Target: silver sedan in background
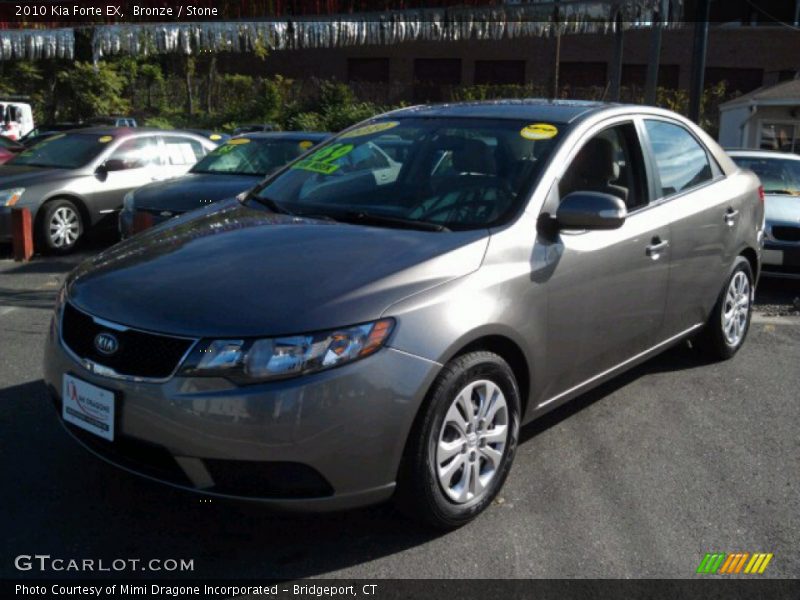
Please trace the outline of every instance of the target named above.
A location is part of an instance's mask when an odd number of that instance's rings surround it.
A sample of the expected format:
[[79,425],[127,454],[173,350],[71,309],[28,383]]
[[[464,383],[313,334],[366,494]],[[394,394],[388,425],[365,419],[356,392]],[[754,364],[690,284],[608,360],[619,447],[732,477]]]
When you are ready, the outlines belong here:
[[142,128],[105,128],[80,129],[57,133],[28,148],[0,167],[0,242],[11,240],[11,211],[13,207],[29,208],[34,221],[36,245],[39,250],[55,253],[67,253],[73,250],[85,231],[109,217],[109,224],[117,220],[113,218],[121,208],[126,193],[147,183],[180,176],[216,146],[212,141],[191,133]]
[[765,245],[762,260],[764,275],[786,278],[800,278],[800,155],[767,151],[741,150],[730,150],[729,154],[736,164],[743,168],[753,170],[761,180],[765,197]]

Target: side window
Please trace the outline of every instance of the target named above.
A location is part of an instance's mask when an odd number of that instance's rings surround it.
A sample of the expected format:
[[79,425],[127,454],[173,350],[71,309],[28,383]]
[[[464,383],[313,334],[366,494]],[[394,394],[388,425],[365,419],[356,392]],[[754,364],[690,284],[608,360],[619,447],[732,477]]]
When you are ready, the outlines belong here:
[[562,199],[572,192],[583,191],[607,193],[622,199],[629,212],[647,204],[648,200],[643,158],[635,127],[631,122],[606,129],[593,137],[581,148],[566,171],[559,184],[559,195]]
[[159,157],[158,151],[154,137],[140,137],[125,141],[115,150],[108,159],[110,161],[120,161],[122,169],[131,169],[147,167],[158,163]]
[[192,165],[205,155],[205,150],[200,142],[190,138],[175,136],[164,136],[166,163],[173,166],[180,165]]
[[712,179],[713,173],[706,149],[682,126],[662,121],[646,120],[645,125],[652,148],[661,185],[663,196],[669,196],[689,189]]

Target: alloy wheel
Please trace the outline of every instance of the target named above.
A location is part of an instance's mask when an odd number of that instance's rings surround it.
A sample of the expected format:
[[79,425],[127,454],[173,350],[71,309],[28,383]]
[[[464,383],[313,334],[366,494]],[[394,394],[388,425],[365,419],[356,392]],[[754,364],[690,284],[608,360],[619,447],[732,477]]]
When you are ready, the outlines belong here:
[[505,396],[499,386],[488,380],[479,380],[470,383],[457,394],[446,414],[439,433],[436,451],[436,472],[440,486],[452,502],[462,504],[482,496],[501,467],[509,432],[509,411]]
[[751,301],[751,287],[747,275],[742,271],[737,271],[729,283],[722,310],[722,322],[723,334],[726,342],[729,346],[734,347],[740,344],[745,334],[749,316]]
[[74,209],[68,206],[61,206],[54,211],[49,222],[48,233],[52,246],[56,248],[63,248],[71,246],[77,241],[80,231],[80,223],[79,216]]

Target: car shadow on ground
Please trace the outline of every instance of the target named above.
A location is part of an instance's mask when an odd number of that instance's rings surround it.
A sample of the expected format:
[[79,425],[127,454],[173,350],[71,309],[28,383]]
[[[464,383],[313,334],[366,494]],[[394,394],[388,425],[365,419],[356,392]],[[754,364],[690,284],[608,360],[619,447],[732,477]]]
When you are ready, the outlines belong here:
[[[426,544],[448,534],[425,528],[400,514],[391,504],[332,514],[296,514],[275,512],[258,503],[204,497],[133,476],[101,461],[73,442],[61,428],[42,381],[34,381],[0,390],[0,435],[20,459],[7,462],[7,480],[16,482],[14,486],[5,486],[0,498],[6,510],[8,547],[46,548],[54,555],[72,557],[80,547],[79,557],[163,557],[195,559],[195,572],[169,574],[173,577],[223,577],[235,572],[239,579],[263,577],[292,579],[330,573]],[[683,344],[557,409],[521,430],[523,444],[574,414],[649,372],[700,367],[696,353]]]

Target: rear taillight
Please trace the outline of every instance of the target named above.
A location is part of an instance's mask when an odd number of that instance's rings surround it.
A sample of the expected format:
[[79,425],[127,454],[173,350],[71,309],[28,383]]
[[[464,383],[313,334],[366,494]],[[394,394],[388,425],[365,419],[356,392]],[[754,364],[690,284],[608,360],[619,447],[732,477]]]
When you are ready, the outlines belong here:
[[764,188],[763,186],[759,186],[758,190],[759,198],[760,202],[763,204],[765,200],[765,195]]
[[154,219],[152,214],[145,212],[139,211],[134,214],[133,225],[133,233],[137,233],[144,230],[148,229],[154,225]]

